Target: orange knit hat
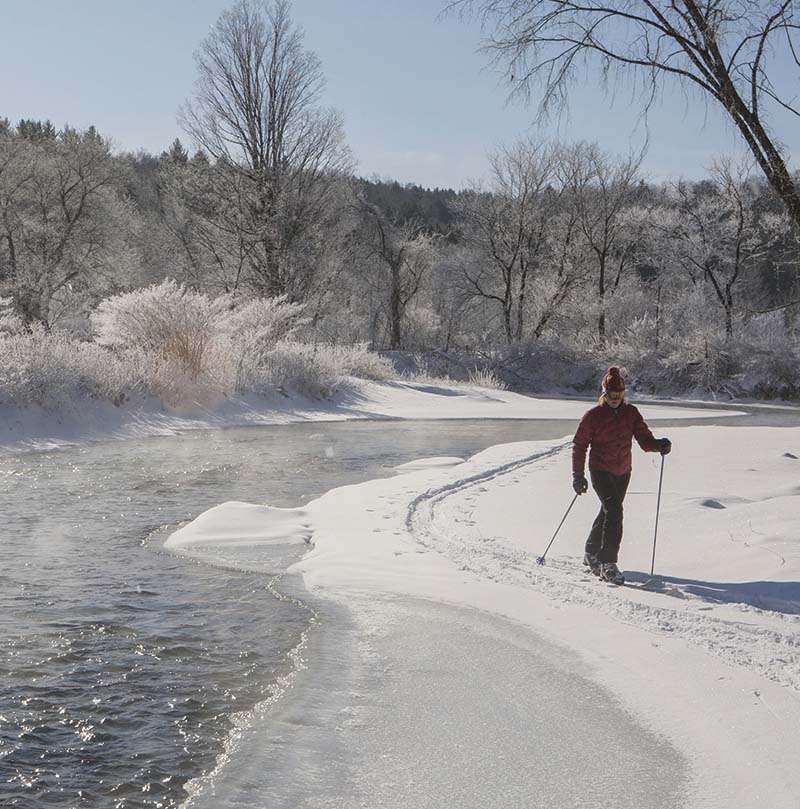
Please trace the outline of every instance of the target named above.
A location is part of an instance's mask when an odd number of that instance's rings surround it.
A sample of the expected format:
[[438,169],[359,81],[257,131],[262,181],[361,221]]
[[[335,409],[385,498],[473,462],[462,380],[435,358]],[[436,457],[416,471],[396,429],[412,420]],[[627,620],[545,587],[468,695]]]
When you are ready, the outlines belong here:
[[604,393],[610,391],[625,391],[625,382],[618,367],[610,367],[607,372],[602,381],[602,390]]

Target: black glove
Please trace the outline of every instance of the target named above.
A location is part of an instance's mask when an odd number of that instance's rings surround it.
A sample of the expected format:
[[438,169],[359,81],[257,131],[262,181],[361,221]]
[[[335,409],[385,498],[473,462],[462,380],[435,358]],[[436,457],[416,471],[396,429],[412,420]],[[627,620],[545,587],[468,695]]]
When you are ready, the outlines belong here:
[[660,439],[656,439],[658,450],[662,456],[670,453],[672,446],[671,441],[667,438],[662,438]]
[[588,482],[585,476],[581,473],[573,473],[573,489],[578,496],[588,491]]

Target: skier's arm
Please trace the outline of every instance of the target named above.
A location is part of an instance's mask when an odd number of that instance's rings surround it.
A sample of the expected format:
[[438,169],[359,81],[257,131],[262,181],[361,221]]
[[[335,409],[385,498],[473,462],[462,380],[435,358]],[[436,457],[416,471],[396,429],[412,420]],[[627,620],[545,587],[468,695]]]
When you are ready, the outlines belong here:
[[582,419],[573,439],[572,456],[572,464],[573,474],[578,474],[583,476],[584,472],[586,454],[593,434],[588,412]]
[[633,428],[633,434],[641,448],[646,452],[659,452],[661,447],[659,440],[655,438],[638,409],[635,408]]

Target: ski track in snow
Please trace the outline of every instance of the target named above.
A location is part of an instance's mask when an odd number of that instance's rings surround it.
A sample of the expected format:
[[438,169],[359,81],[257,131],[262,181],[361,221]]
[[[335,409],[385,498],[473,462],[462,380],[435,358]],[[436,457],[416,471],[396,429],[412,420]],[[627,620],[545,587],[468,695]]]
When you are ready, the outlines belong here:
[[[609,585],[588,578],[579,561],[548,560],[546,566],[537,566],[535,553],[504,546],[497,538],[483,536],[459,519],[467,510],[459,496],[478,486],[556,456],[568,445],[563,444],[508,463],[495,466],[422,493],[409,504],[405,524],[412,538],[426,548],[441,553],[463,570],[493,581],[531,588],[551,599],[601,611],[619,621],[653,633],[677,637],[704,648],[732,665],[744,667],[800,693],[800,617],[757,608],[748,604],[719,604],[683,590],[679,585],[670,585],[667,590],[643,591]],[[730,617],[721,618],[710,614],[712,610],[729,613]],[[744,613],[751,621],[736,619],[735,610]]]

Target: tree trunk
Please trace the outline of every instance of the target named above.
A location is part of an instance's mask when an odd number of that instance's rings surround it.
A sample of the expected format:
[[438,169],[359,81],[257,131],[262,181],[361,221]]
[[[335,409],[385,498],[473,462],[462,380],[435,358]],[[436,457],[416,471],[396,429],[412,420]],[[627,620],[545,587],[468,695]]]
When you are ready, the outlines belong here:
[[783,158],[765,129],[758,113],[750,110],[737,91],[725,69],[718,69],[715,75],[722,89],[721,102],[743,136],[769,183],[784,203],[796,226],[800,228],[800,195]]
[[598,288],[600,307],[600,312],[598,320],[598,334],[599,344],[601,348],[605,348],[606,344],[606,323],[605,300],[605,256],[600,256],[599,279],[599,284]]
[[400,350],[402,346],[402,333],[401,328],[402,312],[400,278],[400,262],[391,264],[390,314],[390,348],[393,350]]
[[528,270],[527,268],[521,271],[520,286],[520,290],[518,295],[517,304],[516,340],[521,341],[523,336],[524,314],[524,307],[526,295],[526,290]]

